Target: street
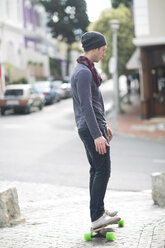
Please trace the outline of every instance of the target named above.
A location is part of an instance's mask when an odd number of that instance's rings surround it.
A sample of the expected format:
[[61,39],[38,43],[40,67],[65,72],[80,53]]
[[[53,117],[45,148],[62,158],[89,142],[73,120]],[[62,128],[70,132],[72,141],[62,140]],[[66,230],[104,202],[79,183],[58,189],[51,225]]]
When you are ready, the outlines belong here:
[[[11,228],[1,228],[0,239],[0,247],[7,248],[34,248],[38,247],[45,248],[64,248],[99,247],[134,248],[151,247],[155,248],[164,246],[165,242],[164,237],[164,228],[165,222],[164,209],[154,205],[151,196],[151,173],[157,171],[164,171],[164,163],[165,159],[164,148],[164,143],[152,140],[115,134],[111,142],[112,173],[105,200],[105,205],[107,209],[118,210],[121,217],[125,222],[125,228],[119,228],[114,225],[112,229],[117,239],[113,242],[108,242],[104,239],[95,239],[91,242],[84,242],[83,237],[84,233],[89,232],[91,225],[89,215],[88,173],[89,167],[86,157],[84,148],[78,136],[75,125],[72,107],[72,99],[67,99],[56,104],[47,106],[41,111],[31,113],[30,115],[15,114],[11,114],[4,116],[0,116],[0,187],[2,191],[8,188],[16,187],[18,194],[21,211],[21,218],[26,221]],[[105,91],[104,100],[107,105],[111,95]]]
[[[67,99],[56,104],[44,107],[43,111],[33,113],[29,115],[16,114],[18,115],[11,114],[4,116],[0,116],[0,172],[0,180],[29,182],[42,183],[48,183],[57,185],[81,187],[88,187],[88,172],[89,168],[84,148],[77,134],[74,119],[72,107],[72,99]],[[112,168],[111,179],[109,184],[109,188],[115,190],[128,190],[135,191],[151,189],[151,172],[164,171],[164,165],[163,161],[165,160],[164,143],[157,141],[119,135],[115,135],[111,143],[111,150]]]
[[[77,1],[55,0],[5,0],[0,2],[0,248],[115,248],[165,248],[165,39],[164,16],[165,1],[133,0],[92,1],[88,0]],[[106,156],[102,157],[104,168],[99,163],[96,175],[102,177],[95,190],[93,199],[89,191],[89,173],[90,167],[84,146],[78,134],[74,117],[72,95],[76,98],[75,104],[76,118],[81,127],[84,118],[82,112],[88,117],[94,133],[98,133],[88,100],[92,106],[98,123],[102,123],[102,114],[105,110],[107,125],[111,128],[113,136],[109,146],[111,163],[110,178],[105,192],[106,175],[101,175],[100,171],[108,171]],[[101,153],[105,152],[105,140],[99,137],[95,141],[97,150]],[[99,92],[97,86],[102,93],[104,106]],[[93,154],[93,149],[89,148],[87,153]],[[108,137],[112,136],[108,128]],[[119,218],[123,224],[121,228]],[[80,105],[76,102],[80,99]],[[85,137],[88,143],[89,137]]]

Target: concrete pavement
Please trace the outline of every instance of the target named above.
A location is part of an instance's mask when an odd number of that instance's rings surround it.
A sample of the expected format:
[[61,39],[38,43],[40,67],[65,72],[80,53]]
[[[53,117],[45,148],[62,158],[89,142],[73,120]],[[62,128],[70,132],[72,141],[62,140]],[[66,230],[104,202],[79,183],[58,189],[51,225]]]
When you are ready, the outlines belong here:
[[89,211],[88,207],[89,203],[88,190],[85,188],[78,188],[43,184],[16,182],[12,182],[0,181],[0,187],[1,191],[5,189],[13,186],[17,188],[22,217],[26,219],[25,223],[9,228],[1,228],[0,233],[0,248],[77,248],[92,247],[139,248],[165,248],[165,209],[154,205],[152,200],[150,191],[142,192],[132,192],[112,191],[108,189],[105,202],[106,208],[110,210],[118,210],[121,218],[125,220],[125,228],[118,228],[116,224],[112,226],[114,230],[116,238],[115,242],[110,242],[103,239],[95,239],[86,243],[83,239],[83,234],[90,231],[90,224]]
[[118,122],[118,128],[117,132],[121,134],[129,135],[144,138],[152,139],[165,142],[165,117],[160,117],[152,118],[145,120],[141,119],[140,101],[140,97],[136,94],[132,94],[130,98],[132,103],[133,104],[122,104],[122,108],[124,111],[124,113],[119,115]]
[[[125,220],[125,228],[119,228],[115,225],[113,226],[116,238],[115,242],[108,242],[104,239],[96,239],[91,242],[85,242],[83,238],[83,234],[90,231],[89,203],[88,188],[69,187],[57,185],[34,183],[27,183],[19,181],[14,182],[4,181],[0,181],[0,190],[2,191],[10,187],[17,187],[22,217],[26,219],[26,222],[9,228],[0,228],[0,248],[76,248],[95,247],[99,248],[103,247],[124,248],[165,248],[165,209],[154,205],[151,196],[151,191],[132,192],[126,191],[113,191],[108,188],[105,205],[108,210],[118,210],[121,218]],[[165,142],[164,118],[144,121],[140,119],[138,100],[137,96],[132,96],[133,105],[124,105],[125,114],[119,116],[119,126],[118,133],[122,134],[155,139]]]

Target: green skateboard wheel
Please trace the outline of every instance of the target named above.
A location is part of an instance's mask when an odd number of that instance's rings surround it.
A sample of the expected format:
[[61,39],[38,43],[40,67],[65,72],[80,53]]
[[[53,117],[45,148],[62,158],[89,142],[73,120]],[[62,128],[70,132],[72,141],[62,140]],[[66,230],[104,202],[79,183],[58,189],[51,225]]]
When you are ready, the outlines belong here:
[[115,234],[112,232],[107,232],[106,235],[106,240],[110,241],[114,241],[115,239]]
[[88,233],[84,234],[84,241],[91,241],[92,239],[92,233]]
[[120,220],[118,223],[118,227],[124,227],[124,220]]

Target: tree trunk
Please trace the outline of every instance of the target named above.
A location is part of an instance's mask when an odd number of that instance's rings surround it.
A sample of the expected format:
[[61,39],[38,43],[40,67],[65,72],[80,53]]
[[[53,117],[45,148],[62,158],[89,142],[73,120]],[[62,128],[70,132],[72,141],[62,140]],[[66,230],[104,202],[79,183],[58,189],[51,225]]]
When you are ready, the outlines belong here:
[[71,48],[71,44],[68,44],[67,51],[67,55],[66,68],[66,76],[69,76],[70,62]]

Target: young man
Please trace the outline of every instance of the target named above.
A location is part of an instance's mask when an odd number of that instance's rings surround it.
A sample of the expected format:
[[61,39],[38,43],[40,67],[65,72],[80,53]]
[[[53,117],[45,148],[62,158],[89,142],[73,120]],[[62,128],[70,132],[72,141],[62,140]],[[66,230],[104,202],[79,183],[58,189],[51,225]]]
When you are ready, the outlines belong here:
[[73,104],[76,123],[79,135],[84,144],[87,156],[90,166],[90,211],[92,226],[93,230],[105,225],[118,222],[120,218],[116,216],[117,211],[111,213],[104,210],[104,199],[108,182],[110,175],[111,166],[110,155],[110,148],[109,143],[112,138],[112,133],[109,127],[107,126],[105,116],[104,105],[101,93],[99,89],[102,79],[95,69],[94,62],[98,62],[105,56],[106,48],[106,41],[104,36],[98,32],[86,32],[82,37],[81,41],[84,52],[84,56],[80,56],[77,60],[77,64],[72,74],[71,81],[73,100]]

